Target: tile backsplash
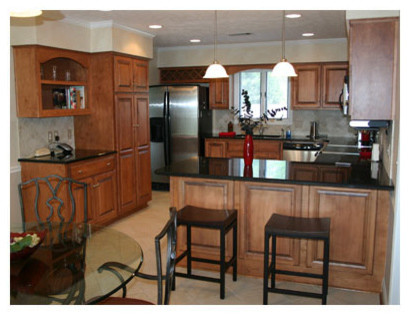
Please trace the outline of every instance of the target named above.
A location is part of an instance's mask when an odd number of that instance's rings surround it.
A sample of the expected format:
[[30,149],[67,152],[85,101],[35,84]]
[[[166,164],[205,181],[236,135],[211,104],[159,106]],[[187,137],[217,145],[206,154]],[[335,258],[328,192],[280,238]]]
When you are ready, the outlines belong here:
[[[20,157],[29,157],[34,155],[35,150],[44,147],[48,147],[48,132],[58,131],[60,142],[63,142],[75,147],[74,130],[74,122],[73,117],[54,117],[50,118],[18,118],[19,139],[20,153]],[[68,139],[68,130],[71,130],[71,139]]]
[[[290,128],[292,132],[292,136],[303,137],[309,135],[311,123],[313,121],[317,121],[318,125],[318,131],[320,135],[327,135],[330,137],[356,137],[357,131],[349,126],[349,118],[345,116],[339,111],[335,110],[331,111],[326,110],[318,111],[295,110],[293,112],[292,125],[269,125],[265,128],[264,133],[273,135],[280,134],[282,128],[285,129]],[[216,134],[223,131],[227,131],[227,126],[229,121],[234,122],[234,117],[229,110],[216,110],[214,113],[213,133]],[[244,133],[240,129],[239,125],[236,123],[234,126],[234,131],[240,134]],[[257,129],[254,134],[258,134]]]

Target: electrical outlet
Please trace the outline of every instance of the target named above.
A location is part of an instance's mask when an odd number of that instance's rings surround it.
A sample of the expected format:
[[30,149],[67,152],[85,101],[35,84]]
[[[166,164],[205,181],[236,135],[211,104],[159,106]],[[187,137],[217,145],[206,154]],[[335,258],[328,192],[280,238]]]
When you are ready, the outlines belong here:
[[49,143],[53,142],[53,136],[52,131],[48,131],[48,141]]
[[68,136],[68,140],[71,140],[72,138],[72,130],[70,129],[68,129],[67,136]]
[[57,130],[55,130],[54,133],[54,139],[58,137],[59,139],[59,134]]

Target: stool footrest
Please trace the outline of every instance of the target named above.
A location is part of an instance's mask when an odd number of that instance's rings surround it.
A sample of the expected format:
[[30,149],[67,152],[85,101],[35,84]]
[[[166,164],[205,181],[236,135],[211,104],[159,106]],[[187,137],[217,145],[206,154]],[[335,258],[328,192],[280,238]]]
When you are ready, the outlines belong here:
[[322,274],[318,274],[308,273],[299,272],[284,270],[277,270],[276,268],[275,273],[278,274],[289,275],[293,276],[297,276],[313,278],[317,278],[322,279],[324,278]]
[[321,299],[323,296],[323,294],[308,292],[298,291],[285,289],[273,288],[268,288],[268,292],[284,294],[300,296],[308,297],[317,298]]
[[218,260],[207,259],[195,257],[191,257],[191,261],[193,261],[205,263],[215,264],[219,265],[221,262]]
[[199,280],[210,282],[219,283],[221,282],[221,280],[216,278],[209,277],[198,275],[175,272],[175,276],[187,278]]

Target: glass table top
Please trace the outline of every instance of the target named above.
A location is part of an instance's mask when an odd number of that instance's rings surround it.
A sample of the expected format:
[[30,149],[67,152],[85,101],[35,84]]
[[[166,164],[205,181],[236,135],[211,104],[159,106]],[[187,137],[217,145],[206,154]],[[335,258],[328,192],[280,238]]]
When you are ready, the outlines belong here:
[[[125,234],[111,228],[89,224],[65,224],[55,223],[42,226],[32,223],[27,225],[24,232],[22,227],[11,227],[11,233],[28,233],[32,232],[45,233],[45,237],[36,250],[30,255],[23,256],[19,259],[10,259],[10,304],[57,304],[61,303],[76,304],[83,304],[110,294],[121,287],[121,280],[118,275],[122,277],[123,282],[129,281],[133,277],[133,273],[139,269],[143,261],[143,252],[137,241]],[[116,262],[128,267],[126,268],[115,266]],[[108,263],[114,266],[101,266]]]

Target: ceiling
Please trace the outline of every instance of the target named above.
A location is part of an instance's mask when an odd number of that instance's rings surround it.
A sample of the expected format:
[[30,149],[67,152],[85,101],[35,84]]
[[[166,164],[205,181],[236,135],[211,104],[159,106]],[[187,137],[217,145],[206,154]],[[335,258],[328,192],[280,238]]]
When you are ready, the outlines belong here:
[[[65,19],[76,22],[89,24],[107,21],[111,21],[115,24],[145,32],[154,36],[153,42],[155,47],[165,47],[214,44],[215,11],[203,10],[117,10],[108,11],[88,10],[65,10],[57,11],[45,10],[42,17],[43,20],[61,20]],[[280,41],[282,34],[282,10],[217,10],[217,44],[223,44]],[[345,10],[302,10],[296,11],[290,10],[285,13],[301,13],[302,17],[295,19],[285,19],[285,39],[290,40],[346,38],[346,31]],[[152,24],[161,24],[163,29],[151,29],[147,27]],[[315,36],[306,38],[301,35],[305,32],[314,32]],[[189,39],[200,39],[201,43],[190,43]]]

